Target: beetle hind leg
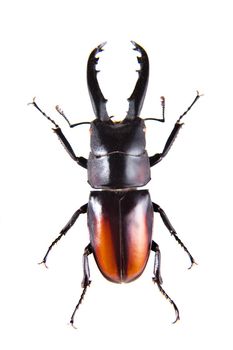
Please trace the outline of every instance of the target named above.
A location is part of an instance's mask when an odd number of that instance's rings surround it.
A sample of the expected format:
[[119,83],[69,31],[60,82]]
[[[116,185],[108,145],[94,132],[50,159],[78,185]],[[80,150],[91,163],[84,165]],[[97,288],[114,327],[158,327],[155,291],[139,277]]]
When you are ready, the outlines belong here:
[[154,272],[154,277],[152,278],[153,282],[157,284],[159,290],[162,294],[172,305],[175,311],[176,318],[174,322],[172,323],[176,323],[180,318],[179,316],[179,312],[178,308],[175,303],[169,296],[162,287],[161,284],[163,283],[160,271],[161,259],[161,255],[160,250],[158,244],[153,241],[152,240],[152,245],[151,250],[155,252],[154,269],[153,274]]
[[83,300],[86,293],[87,287],[90,286],[91,282],[90,277],[90,272],[88,259],[88,255],[89,255],[93,252],[90,242],[87,247],[84,249],[83,260],[83,279],[81,285],[83,289],[82,293],[78,302],[73,312],[70,321],[70,323],[75,329],[74,324],[74,318],[77,311],[79,307]]

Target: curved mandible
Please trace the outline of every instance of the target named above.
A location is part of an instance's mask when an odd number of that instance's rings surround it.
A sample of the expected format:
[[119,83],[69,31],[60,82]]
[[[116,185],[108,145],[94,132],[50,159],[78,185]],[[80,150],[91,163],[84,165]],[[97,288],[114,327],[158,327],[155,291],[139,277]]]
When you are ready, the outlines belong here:
[[96,69],[96,63],[97,65],[99,58],[95,56],[102,51],[103,51],[103,46],[107,43],[105,42],[96,47],[91,53],[88,60],[87,67],[87,80],[88,88],[94,112],[96,116],[96,118],[100,119],[102,121],[106,121],[110,119],[107,112],[106,107],[106,103],[107,101],[103,95],[98,83],[97,76],[98,71]]
[[149,75],[149,60],[146,51],[139,45],[136,42],[132,41],[131,42],[134,46],[133,50],[139,51],[138,52],[142,55],[137,57],[138,62],[140,65],[140,69],[136,71],[138,72],[139,76],[132,94],[131,95],[128,99],[129,104],[129,108],[125,119],[131,120],[139,116],[141,111],[146,93],[148,83]]

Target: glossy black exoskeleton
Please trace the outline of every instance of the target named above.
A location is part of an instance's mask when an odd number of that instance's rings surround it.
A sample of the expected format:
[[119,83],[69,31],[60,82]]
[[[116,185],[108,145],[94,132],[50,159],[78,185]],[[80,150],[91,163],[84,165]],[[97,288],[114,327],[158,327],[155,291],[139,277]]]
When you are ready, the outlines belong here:
[[[150,181],[150,168],[162,160],[168,153],[182,125],[182,119],[200,97],[199,92],[191,105],[179,118],[169,136],[162,152],[149,157],[146,150],[145,133],[145,120],[150,119],[164,122],[165,98],[161,97],[162,109],[162,118],[149,118],[143,119],[139,117],[146,92],[149,75],[149,61],[145,50],[133,41],[134,49],[140,53],[138,60],[140,65],[139,76],[132,94],[129,98],[129,108],[126,117],[120,122],[114,122],[107,112],[105,99],[100,89],[97,79],[96,65],[99,58],[95,56],[101,52],[104,44],[99,45],[89,56],[87,67],[87,82],[91,100],[96,118],[91,122],[84,122],[90,125],[90,146],[91,150],[88,159],[76,156],[71,146],[58,125],[40,109],[34,99],[32,103],[41,113],[55,125],[54,131],[73,160],[88,171],[88,182],[95,191],[91,191],[88,203],[82,206],[76,211],[57,237],[50,246],[42,262],[46,264],[48,254],[52,248],[66,233],[76,221],[80,214],[87,213],[87,222],[89,230],[90,242],[84,250],[83,261],[83,279],[82,284],[83,292],[69,322],[73,325],[75,313],[82,301],[88,287],[91,283],[88,260],[88,256],[92,253],[101,272],[108,280],[118,283],[133,281],[141,275],[147,263],[151,249],[155,253],[154,272],[153,280],[161,292],[174,307],[176,314],[175,323],[179,318],[179,312],[175,303],[167,294],[162,287],[162,279],[160,273],[160,252],[158,244],[152,240],[153,212],[159,213],[168,230],[187,253],[191,261],[191,266],[195,263],[194,259],[181,241],[162,208],[158,205],[151,201],[148,190],[140,190],[136,188],[144,186]],[[84,123],[71,124],[61,109],[57,105],[57,110],[66,120],[71,128]]]

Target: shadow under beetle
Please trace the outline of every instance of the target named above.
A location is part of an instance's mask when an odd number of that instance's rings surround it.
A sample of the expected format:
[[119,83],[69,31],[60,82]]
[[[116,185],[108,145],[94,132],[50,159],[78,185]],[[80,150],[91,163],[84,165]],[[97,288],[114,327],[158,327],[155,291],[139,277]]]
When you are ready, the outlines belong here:
[[185,245],[181,241],[162,208],[157,204],[151,201],[148,190],[140,190],[136,188],[146,185],[150,180],[150,168],[162,160],[168,153],[182,125],[182,119],[200,97],[198,92],[193,102],[179,118],[169,136],[162,152],[149,157],[145,148],[145,125],[144,121],[150,119],[164,122],[165,99],[161,96],[162,112],[162,118],[139,118],[147,88],[149,75],[149,61],[146,51],[139,45],[132,41],[135,50],[139,52],[138,62],[140,66],[138,77],[134,90],[128,100],[129,106],[126,117],[121,122],[114,122],[107,112],[105,99],[98,84],[96,67],[99,58],[95,56],[102,51],[105,43],[100,45],[91,52],[87,65],[87,81],[89,93],[96,118],[91,122],[71,124],[61,109],[57,105],[56,110],[65,118],[71,128],[84,123],[90,124],[90,145],[91,151],[88,159],[76,156],[71,146],[58,125],[40,109],[34,99],[32,103],[46,118],[55,125],[54,131],[70,156],[79,165],[86,169],[88,174],[88,182],[95,191],[91,191],[88,203],[82,206],[76,211],[57,237],[49,247],[42,261],[45,265],[49,253],[52,248],[66,233],[72,227],[79,215],[87,213],[87,222],[89,230],[90,242],[84,250],[83,259],[83,279],[81,284],[83,291],[71,317],[70,322],[73,326],[75,314],[83,299],[87,288],[91,284],[88,257],[92,252],[99,269],[105,278],[114,283],[130,282],[138,278],[144,270],[151,250],[155,253],[153,282],[157,284],[160,291],[174,307],[176,316],[174,323],[179,319],[179,311],[175,303],[168,295],[162,287],[162,280],[160,272],[160,262],[161,258],[158,244],[152,238],[153,212],[159,213],[165,225],[171,234],[186,252],[191,260],[191,267],[195,262]]

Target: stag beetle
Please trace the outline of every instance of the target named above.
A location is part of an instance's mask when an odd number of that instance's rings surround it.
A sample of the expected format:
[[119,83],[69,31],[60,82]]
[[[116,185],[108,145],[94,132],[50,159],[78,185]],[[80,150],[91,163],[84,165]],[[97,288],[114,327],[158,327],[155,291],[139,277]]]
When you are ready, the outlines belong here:
[[99,59],[98,55],[103,49],[104,43],[100,45],[91,52],[87,65],[87,84],[93,108],[96,118],[91,122],[86,122],[71,124],[63,111],[56,105],[57,110],[65,119],[71,128],[81,124],[90,124],[90,146],[91,150],[88,159],[76,156],[70,144],[67,140],[59,126],[45,113],[39,108],[34,98],[32,104],[51,122],[55,125],[54,131],[70,156],[79,165],[87,170],[88,176],[88,182],[95,190],[90,192],[89,201],[77,210],[49,247],[42,261],[46,265],[48,255],[52,248],[67,232],[73,225],[80,214],[87,214],[87,222],[90,238],[90,242],[84,250],[83,259],[83,279],[81,284],[83,291],[71,317],[70,322],[73,326],[75,314],[83,299],[87,288],[91,284],[88,257],[92,252],[99,269],[105,278],[112,282],[119,283],[127,283],[135,280],[144,272],[151,250],[155,253],[153,282],[157,284],[160,291],[173,306],[176,315],[174,323],[179,319],[179,311],[175,303],[168,295],[162,287],[162,280],[160,272],[160,252],[158,244],[152,238],[153,212],[159,213],[167,229],[188,255],[191,261],[191,268],[195,261],[186,246],[182,243],[164,211],[159,205],[151,201],[149,193],[146,189],[140,190],[136,189],[145,185],[150,181],[150,168],[159,162],[166,156],[183,124],[181,120],[200,97],[198,91],[194,100],[184,113],[180,116],[169,136],[162,152],[149,157],[145,148],[145,120],[149,119],[164,122],[165,98],[161,97],[162,113],[162,118],[147,118],[143,119],[139,117],[147,89],[149,74],[149,61],[146,51],[139,45],[132,41],[134,48],[141,55],[137,57],[140,68],[137,81],[134,90],[128,99],[129,105],[126,117],[121,122],[114,122],[107,112],[106,105],[107,101],[103,95],[98,83],[96,66]]

